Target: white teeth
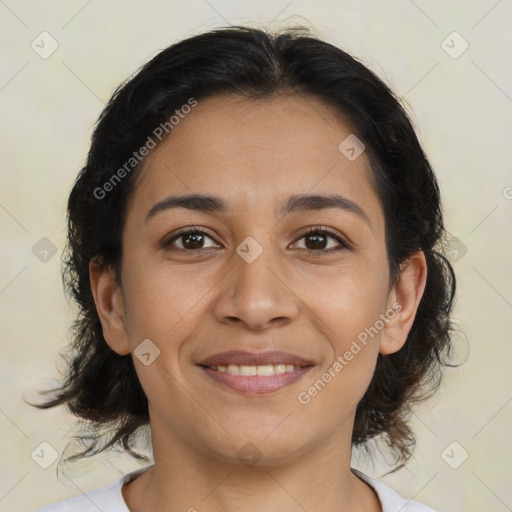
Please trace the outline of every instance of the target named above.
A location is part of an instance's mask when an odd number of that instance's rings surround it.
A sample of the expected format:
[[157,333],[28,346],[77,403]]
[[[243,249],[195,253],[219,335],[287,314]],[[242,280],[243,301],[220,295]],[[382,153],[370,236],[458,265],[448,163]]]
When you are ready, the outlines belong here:
[[292,365],[286,365],[282,364],[272,365],[248,366],[242,365],[233,365],[231,364],[226,366],[221,365],[212,367],[211,368],[219,372],[227,372],[235,375],[252,376],[256,375],[265,376],[270,376],[276,374],[281,374],[287,372],[292,372],[299,368]]
[[260,366],[256,367],[256,374],[264,376],[273,375],[276,373],[275,370],[275,366],[273,365],[267,365],[263,366]]
[[252,376],[257,374],[257,367],[253,366],[241,366],[240,365],[239,370],[240,375],[247,376]]
[[240,373],[240,367],[236,365],[228,365],[227,367],[227,371],[230,373],[237,375],[241,374]]

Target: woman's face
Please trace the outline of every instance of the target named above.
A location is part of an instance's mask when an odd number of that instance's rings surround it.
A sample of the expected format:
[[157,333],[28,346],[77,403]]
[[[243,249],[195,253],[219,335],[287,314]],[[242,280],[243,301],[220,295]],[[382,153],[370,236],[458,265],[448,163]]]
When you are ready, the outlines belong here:
[[[399,314],[392,307],[396,298],[390,285],[385,245],[385,220],[377,194],[372,187],[368,159],[364,151],[358,158],[352,138],[339,147],[352,131],[318,99],[290,97],[266,101],[217,96],[201,101],[173,130],[171,136],[149,156],[130,201],[123,233],[123,257],[119,295],[113,302],[123,328],[104,336],[119,353],[134,352],[135,367],[149,401],[153,440],[179,440],[209,455],[232,461],[247,453],[269,464],[281,462],[326,443],[350,439],[356,406],[370,382],[379,350],[383,350],[388,320]],[[176,197],[206,195],[212,200],[191,200],[188,207],[172,205]],[[181,234],[199,228],[203,233]]]

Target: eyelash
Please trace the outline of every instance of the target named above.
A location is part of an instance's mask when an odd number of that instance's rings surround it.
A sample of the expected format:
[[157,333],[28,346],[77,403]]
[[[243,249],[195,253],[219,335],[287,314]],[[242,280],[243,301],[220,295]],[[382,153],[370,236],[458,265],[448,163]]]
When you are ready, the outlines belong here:
[[[343,240],[340,236],[330,229],[322,226],[323,227],[310,227],[308,231],[300,236],[297,240],[298,241],[307,236],[318,235],[329,235],[329,237],[333,238],[339,243],[339,247],[328,249],[301,249],[311,254],[317,255],[324,254],[330,254],[350,248],[348,243]],[[166,240],[162,243],[162,248],[170,250],[175,250],[193,253],[197,251],[201,251],[204,249],[192,249],[190,250],[178,248],[171,248],[172,243],[182,237],[192,234],[201,234],[213,240],[213,239],[206,231],[199,227],[192,227],[194,228],[187,229],[176,234],[173,237]]]

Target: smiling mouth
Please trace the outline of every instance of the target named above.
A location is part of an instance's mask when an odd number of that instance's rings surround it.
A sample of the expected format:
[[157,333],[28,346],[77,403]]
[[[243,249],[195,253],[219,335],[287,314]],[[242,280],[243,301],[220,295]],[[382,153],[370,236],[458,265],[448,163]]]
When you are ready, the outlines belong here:
[[298,366],[287,364],[280,364],[251,366],[230,364],[214,366],[198,365],[208,377],[225,388],[229,388],[240,393],[249,395],[269,393],[277,391],[294,383],[303,377],[306,373],[310,371],[313,365]]
[[310,365],[298,366],[286,364],[265,365],[251,366],[230,364],[230,365],[207,366],[205,367],[218,372],[227,372],[234,375],[251,376],[257,375],[260,376],[268,376],[287,373],[292,373],[298,369],[303,368]]

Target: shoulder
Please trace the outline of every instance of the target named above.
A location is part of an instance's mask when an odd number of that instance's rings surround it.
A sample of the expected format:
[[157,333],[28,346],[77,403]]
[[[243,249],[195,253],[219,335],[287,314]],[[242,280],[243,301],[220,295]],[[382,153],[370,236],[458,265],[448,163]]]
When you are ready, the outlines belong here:
[[408,500],[404,499],[396,492],[388,486],[383,483],[371,478],[359,471],[352,468],[352,472],[366,482],[374,489],[378,496],[383,508],[383,512],[438,512],[433,509],[416,501]]
[[103,512],[130,512],[124,501],[121,490],[124,483],[129,481],[150,468],[144,468],[126,475],[117,481],[102,489],[94,490],[80,496],[70,498],[38,509],[34,512],[98,512],[99,509]]
[[71,498],[39,509],[34,512],[97,512],[101,510],[105,512],[129,512],[123,499],[121,491],[123,480],[122,479],[104,488],[92,491],[81,496]]

